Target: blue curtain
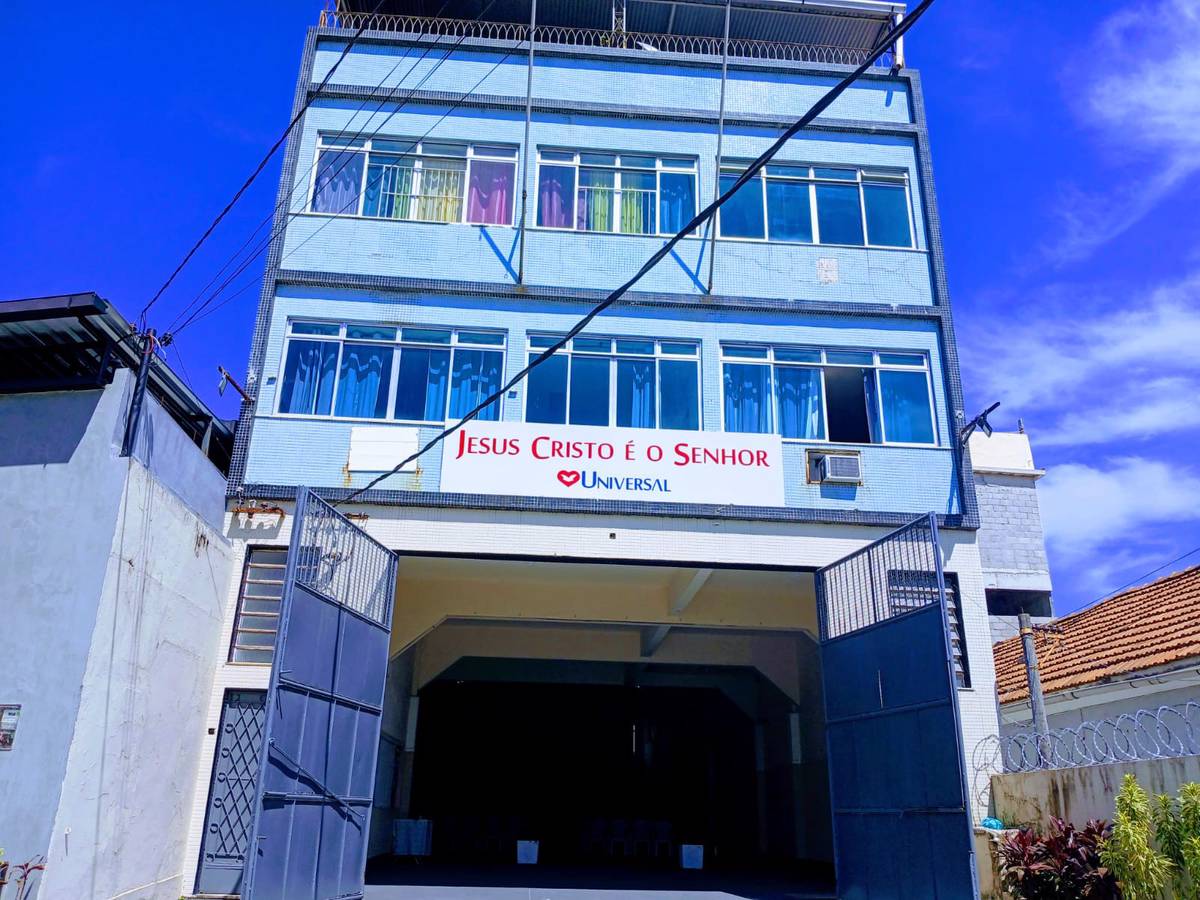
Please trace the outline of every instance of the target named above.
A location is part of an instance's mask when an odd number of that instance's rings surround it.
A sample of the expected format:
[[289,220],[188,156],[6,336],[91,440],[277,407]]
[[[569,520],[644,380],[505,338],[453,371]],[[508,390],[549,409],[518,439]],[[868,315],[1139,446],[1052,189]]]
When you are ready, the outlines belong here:
[[695,176],[691,174],[663,172],[660,176],[659,207],[659,234],[674,234],[695,216]]
[[450,356],[450,350],[406,347],[401,349],[399,369],[395,418],[405,420],[442,422],[445,418],[447,385]]
[[327,415],[330,410],[338,352],[338,344],[330,341],[291,340],[289,344],[279,408],[282,413],[312,414]]
[[686,360],[662,360],[659,364],[660,391],[662,408],[661,415],[661,427],[670,429],[691,430],[699,430],[699,394],[697,362]]
[[606,357],[588,357],[576,356],[571,360],[570,383],[569,424],[605,426],[609,424],[609,381],[610,359]]
[[909,372],[881,370],[879,374],[881,403],[887,439],[892,442],[921,443],[934,444],[934,437],[927,380],[925,372]]
[[725,431],[730,432],[755,433],[767,433],[771,432],[770,409],[770,366],[764,365],[726,363],[724,367],[725,409]]
[[875,377],[875,368],[862,369],[864,389],[864,395],[870,442],[875,443],[883,443],[883,437],[880,425],[879,403]]
[[814,440],[824,440],[824,421],[821,391],[821,374],[819,369],[779,366],[775,370],[776,397],[779,423],[779,432],[783,437]]
[[338,416],[369,418],[382,418],[386,416],[393,348],[379,345],[346,343],[343,349],[335,411]]
[[[459,419],[500,388],[502,353],[491,351],[455,349],[451,379],[450,418]],[[491,404],[479,413],[478,419],[489,421],[498,420],[499,401]]]
[[319,156],[312,206],[312,211],[319,212],[354,215],[358,213],[358,199],[363,173],[363,153],[354,151],[322,151]]
[[617,425],[622,427],[653,428],[656,424],[656,405],[655,364],[653,360],[618,359],[617,364]]

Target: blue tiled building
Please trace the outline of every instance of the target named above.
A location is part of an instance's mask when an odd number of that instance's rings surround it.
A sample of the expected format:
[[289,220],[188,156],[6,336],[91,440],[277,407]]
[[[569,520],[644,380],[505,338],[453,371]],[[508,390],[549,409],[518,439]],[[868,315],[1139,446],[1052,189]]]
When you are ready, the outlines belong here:
[[[936,513],[947,577],[951,653],[959,689],[957,757],[996,726],[971,462],[956,437],[965,421],[920,78],[897,45],[627,295],[446,442],[342,507],[401,558],[370,856],[391,849],[391,827],[428,819],[452,860],[521,836],[539,839],[550,859],[577,859],[549,836],[550,799],[519,810],[482,781],[471,809],[454,790],[447,748],[462,737],[460,717],[491,702],[556,711],[573,702],[539,694],[550,683],[616,691],[596,701],[600,717],[626,703],[626,687],[662,692],[652,710],[633,716],[632,750],[663,791],[615,810],[576,803],[578,835],[623,842],[626,825],[653,820],[664,845],[702,844],[715,860],[833,860],[813,572],[923,514]],[[282,554],[299,485],[336,502],[381,476],[497,390],[624,280],[860,60],[903,14],[903,5],[869,0],[694,2],[523,0],[371,3],[341,0],[307,36],[294,108],[303,117],[288,141],[266,273],[230,477],[229,527],[245,563],[229,594],[228,655],[213,690],[211,726],[233,720],[268,682]],[[651,761],[650,732],[704,745],[753,800],[746,805],[709,785],[708,817],[682,809],[689,789]],[[199,784],[192,825],[197,892],[236,890],[237,854],[218,841],[220,784]],[[671,691],[707,691],[726,697],[711,710],[745,745],[670,725]],[[448,697],[457,683],[477,705]],[[601,739],[568,722],[581,743]],[[512,833],[485,823],[519,819]],[[217,737],[204,752],[224,759]]]

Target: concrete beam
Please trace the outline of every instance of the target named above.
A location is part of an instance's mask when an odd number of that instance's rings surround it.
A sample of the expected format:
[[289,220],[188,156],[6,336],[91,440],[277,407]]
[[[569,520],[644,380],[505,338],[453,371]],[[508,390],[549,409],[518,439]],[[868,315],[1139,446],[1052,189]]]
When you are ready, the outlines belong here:
[[671,599],[669,607],[671,615],[680,615],[686,610],[712,574],[714,570],[707,568],[702,568],[696,570]]
[[652,657],[662,644],[670,630],[670,625],[663,625],[646,627],[641,630],[641,654],[642,658]]

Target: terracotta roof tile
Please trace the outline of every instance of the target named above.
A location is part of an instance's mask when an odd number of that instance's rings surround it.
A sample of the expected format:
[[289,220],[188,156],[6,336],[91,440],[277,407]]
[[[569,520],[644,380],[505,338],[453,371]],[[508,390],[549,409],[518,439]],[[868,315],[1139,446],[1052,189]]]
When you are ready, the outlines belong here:
[[[1037,632],[1035,639],[1043,691],[1052,693],[1200,655],[1200,566],[1195,566],[1145,585],[1124,592],[1102,602],[1056,621],[1060,634]],[[1019,635],[1000,642],[993,647],[999,701],[1005,703],[1028,699],[1028,689]]]

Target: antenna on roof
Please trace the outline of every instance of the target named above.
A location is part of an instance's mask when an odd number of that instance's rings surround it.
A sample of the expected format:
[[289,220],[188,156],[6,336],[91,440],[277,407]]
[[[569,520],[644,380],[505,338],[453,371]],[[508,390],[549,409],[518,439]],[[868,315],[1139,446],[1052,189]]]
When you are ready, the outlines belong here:
[[989,437],[993,434],[993,429],[987,417],[999,407],[1001,403],[997,402],[991,405],[965,425],[962,429],[959,436],[960,446],[965,446],[969,438],[977,428],[983,431],[983,433]]

